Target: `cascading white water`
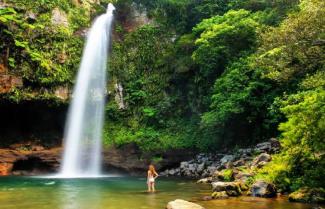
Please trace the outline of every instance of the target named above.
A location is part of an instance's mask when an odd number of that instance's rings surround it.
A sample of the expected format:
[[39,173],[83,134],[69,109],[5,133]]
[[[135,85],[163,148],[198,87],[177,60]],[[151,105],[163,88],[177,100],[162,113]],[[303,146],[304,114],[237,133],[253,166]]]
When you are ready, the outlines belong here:
[[77,82],[74,88],[72,102],[69,108],[68,117],[64,137],[64,145],[63,162],[61,168],[60,177],[70,178],[83,177],[93,177],[100,176],[101,170],[101,156],[102,132],[104,116],[104,112],[106,85],[106,72],[108,52],[111,31],[110,31],[113,18],[113,12],[115,9],[113,5],[109,4],[107,9],[107,13],[102,15],[97,18],[92,26],[88,36],[77,78]]

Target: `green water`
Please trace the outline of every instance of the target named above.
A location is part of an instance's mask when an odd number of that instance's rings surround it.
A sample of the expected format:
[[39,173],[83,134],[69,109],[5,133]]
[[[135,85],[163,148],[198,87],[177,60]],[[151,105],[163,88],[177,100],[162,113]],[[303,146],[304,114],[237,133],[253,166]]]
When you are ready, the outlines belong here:
[[165,208],[167,202],[179,198],[194,201],[206,207],[206,209],[224,208],[231,209],[312,209],[311,205],[289,203],[283,199],[267,199],[246,197],[212,201],[201,201],[200,198],[209,193],[210,189],[208,186],[198,185],[190,181],[173,179],[159,179],[157,183],[158,192],[154,194],[150,194],[146,193],[146,182],[145,178],[118,177],[114,178],[84,179],[50,179],[26,177],[2,177],[0,180],[0,208],[3,209],[106,209],[161,209]]

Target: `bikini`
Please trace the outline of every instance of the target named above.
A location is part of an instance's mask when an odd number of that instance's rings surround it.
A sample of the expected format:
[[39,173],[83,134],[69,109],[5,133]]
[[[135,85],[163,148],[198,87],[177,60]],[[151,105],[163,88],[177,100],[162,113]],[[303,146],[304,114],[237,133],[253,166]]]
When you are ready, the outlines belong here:
[[149,182],[150,183],[154,183],[155,181],[155,179],[151,173],[150,172],[148,180]]

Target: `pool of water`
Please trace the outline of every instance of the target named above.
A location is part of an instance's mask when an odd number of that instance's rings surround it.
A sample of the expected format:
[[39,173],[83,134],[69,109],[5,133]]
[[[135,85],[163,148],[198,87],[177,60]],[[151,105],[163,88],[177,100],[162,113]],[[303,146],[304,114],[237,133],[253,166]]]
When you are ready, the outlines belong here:
[[122,177],[117,177],[89,179],[58,179],[46,178],[24,177],[0,177],[0,209],[100,209],[163,209],[169,201],[174,200],[178,198],[197,202],[207,209],[227,208],[228,209],[311,209],[312,205],[290,203],[283,199],[268,199],[247,197],[233,198],[225,200],[205,201],[201,201],[202,197],[210,193],[210,188],[205,185],[198,185],[193,182],[187,180],[173,179],[159,179],[157,183],[158,192],[154,194],[148,194],[146,191],[146,178]]

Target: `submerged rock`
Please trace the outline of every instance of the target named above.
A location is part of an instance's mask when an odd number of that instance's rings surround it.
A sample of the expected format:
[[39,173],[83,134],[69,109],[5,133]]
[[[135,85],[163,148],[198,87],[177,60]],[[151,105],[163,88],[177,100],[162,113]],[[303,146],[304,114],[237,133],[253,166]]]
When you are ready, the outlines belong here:
[[310,188],[304,187],[306,188],[302,188],[297,191],[294,192],[289,195],[289,201],[294,202],[313,203],[325,203],[325,190],[321,188]]
[[224,191],[220,192],[213,192],[211,196],[212,196],[213,199],[224,199],[229,198],[229,197],[226,192],[227,191]]
[[251,188],[251,192],[252,196],[261,197],[271,198],[276,196],[277,194],[276,188],[274,184],[268,183],[264,181],[258,181],[254,183]]
[[183,200],[179,199],[172,201],[168,203],[166,209],[204,209],[203,207],[197,204]]

